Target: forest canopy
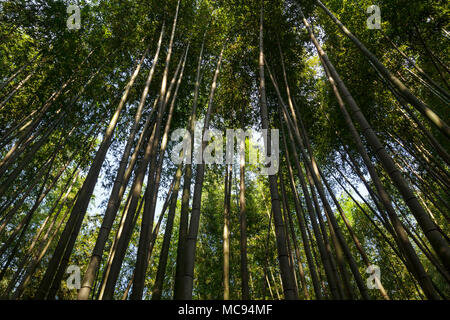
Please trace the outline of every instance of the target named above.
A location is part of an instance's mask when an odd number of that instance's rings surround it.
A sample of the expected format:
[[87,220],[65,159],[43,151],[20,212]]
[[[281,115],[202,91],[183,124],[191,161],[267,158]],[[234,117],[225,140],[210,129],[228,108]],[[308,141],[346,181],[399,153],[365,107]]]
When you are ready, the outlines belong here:
[[[450,103],[450,25],[448,1],[440,0],[270,0],[78,0],[1,0],[0,5],[0,295],[1,299],[75,300],[212,300],[280,300],[445,300],[450,298]],[[273,162],[252,162],[252,139],[238,134],[252,131],[260,134],[258,160],[267,154]],[[210,153],[214,163],[197,158],[195,151]],[[226,149],[233,155],[225,162]],[[236,132],[236,140],[226,132]]]

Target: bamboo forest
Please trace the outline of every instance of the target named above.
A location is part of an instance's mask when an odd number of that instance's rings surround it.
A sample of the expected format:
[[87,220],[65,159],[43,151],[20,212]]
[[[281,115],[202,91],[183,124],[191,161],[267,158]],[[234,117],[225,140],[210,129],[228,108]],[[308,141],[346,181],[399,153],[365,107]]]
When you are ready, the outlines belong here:
[[0,300],[444,300],[450,299],[450,7],[446,0],[0,0]]

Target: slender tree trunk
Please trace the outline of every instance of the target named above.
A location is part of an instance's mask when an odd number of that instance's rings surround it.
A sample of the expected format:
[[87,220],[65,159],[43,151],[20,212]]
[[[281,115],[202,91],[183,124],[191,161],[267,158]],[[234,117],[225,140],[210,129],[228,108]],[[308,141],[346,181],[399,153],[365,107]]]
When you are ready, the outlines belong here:
[[[313,284],[315,294],[317,299],[322,299],[322,295],[320,287],[319,281],[313,259],[306,229],[307,228],[306,224],[304,220],[304,212],[299,200],[299,197],[295,183],[291,164],[290,160],[289,151],[287,147],[285,135],[282,129],[283,142],[286,153],[286,159],[289,176],[290,188],[293,195],[298,224],[299,224],[301,235],[306,256],[311,277]],[[308,196],[305,192],[304,197],[309,199],[309,194]],[[311,200],[306,200],[307,204]]]
[[380,31],[386,39],[387,39],[397,52],[399,52],[419,73],[435,88],[443,95],[448,99],[450,99],[450,94],[444,89],[440,86],[423,70],[410,58],[401,50],[398,47],[384,32],[381,28]]
[[[12,208],[6,213],[2,219],[2,223],[0,226],[0,233],[2,233],[12,218],[21,207],[30,194],[34,189],[39,182],[41,177],[43,176],[47,169],[49,165],[50,166],[52,162],[52,158],[49,158],[41,167],[36,174],[34,180],[27,189],[22,196],[19,201],[16,202],[13,208]],[[3,211],[7,209],[8,203],[7,205]]]
[[[338,287],[337,279],[334,274],[331,264],[330,258],[326,251],[326,248],[321,235],[317,222],[317,216],[310,197],[303,171],[299,162],[299,157],[295,148],[294,145],[292,133],[288,130],[288,134],[292,148],[294,163],[296,167],[299,179],[307,207],[317,244],[324,268],[325,272],[333,299],[338,300],[341,298]],[[310,257],[308,260],[313,281],[313,286],[316,282],[315,288],[316,298],[321,299],[322,295],[318,286],[318,279],[314,280],[313,271],[314,269],[312,261],[312,256],[307,253]],[[296,190],[294,180],[292,169],[289,160],[287,162],[290,176],[291,190]],[[285,158],[289,159],[289,151],[284,134],[282,134],[287,157]],[[299,201],[295,200],[297,212],[302,212],[302,216],[305,217]],[[297,215],[301,229],[308,229],[306,227],[302,228],[302,220]],[[306,241],[306,234],[302,233],[304,243],[309,243]],[[305,252],[310,251],[306,245],[305,247]],[[298,195],[294,198],[298,200]]]
[[[368,267],[373,264],[371,264],[367,255],[353,229],[338,201],[331,187],[327,181],[326,181],[325,177],[319,168],[319,172],[326,187],[341,216],[348,231],[354,242],[356,247],[360,254],[366,266]],[[378,277],[374,277],[377,284],[377,289],[379,289],[381,294],[385,300],[390,300],[389,296],[381,283]]]
[[[407,184],[405,180],[374,132],[351,95],[347,88],[341,79],[318,42],[315,38],[311,28],[305,18],[303,18],[304,22],[308,29],[312,40],[317,49],[319,55],[323,60],[338,88],[356,120],[360,124],[361,129],[367,140],[374,150],[392,180],[402,195],[411,212],[417,220],[424,233],[436,251],[447,270],[450,270],[450,249],[447,242],[442,236],[436,226],[428,216]],[[428,298],[437,298],[433,289],[428,285],[423,284],[429,288]]]
[[[78,192],[72,203],[68,208],[50,237],[47,242],[47,238],[53,226],[49,228],[46,234],[41,242],[40,246],[37,251],[37,254],[28,266],[21,281],[19,285],[12,296],[12,299],[19,299],[30,280],[36,269],[45,255],[51,244],[54,238],[58,233],[60,229],[70,212],[70,209],[78,196]],[[61,204],[59,211],[56,216],[57,217],[63,208],[63,204]],[[56,219],[53,221],[56,222]]]
[[[188,232],[186,236],[186,241],[184,247],[184,264],[183,278],[180,295],[179,299],[192,300],[192,294],[194,275],[195,253],[200,220],[201,200],[204,176],[205,172],[205,165],[202,158],[201,163],[197,164],[196,177],[194,189],[193,202]],[[202,156],[206,145],[206,141],[203,141],[204,133],[208,129],[213,106],[214,96],[217,85],[217,81],[222,61],[225,45],[224,45],[218,59],[217,65],[212,82],[207,111],[205,117],[202,135],[201,152]]]
[[[165,276],[167,262],[171,238],[172,234],[173,224],[178,196],[182,171],[182,163],[178,167],[176,174],[176,179],[173,196],[170,202],[170,206],[163,243],[161,251],[158,269],[156,279],[152,292],[152,300],[160,300],[162,293],[162,289]],[[172,118],[177,94],[183,77],[185,64],[189,48],[189,44],[185,51],[184,57],[182,60],[181,72],[177,84],[172,102],[168,113],[168,117],[161,144],[160,156],[157,167],[157,183],[159,183],[159,176],[162,169],[162,165]],[[179,156],[183,158],[183,153]]]
[[128,207],[124,209],[123,218],[123,227],[118,229],[118,238],[117,245],[112,252],[113,257],[111,261],[110,270],[106,269],[104,284],[100,292],[100,299],[107,300],[113,299],[115,286],[125,254],[134,225],[133,222],[135,215],[139,215],[139,211],[136,213],[137,206],[140,199],[143,181],[150,160],[151,150],[153,146],[153,141],[155,133],[156,124],[155,122],[151,135],[148,140],[145,150],[144,156],[141,160],[135,171],[135,178],[130,191],[130,203]]
[[187,156],[189,160],[185,166],[185,171],[183,179],[183,190],[180,214],[179,228],[178,245],[177,249],[176,270],[174,288],[174,299],[177,300],[181,299],[183,290],[182,290],[184,271],[184,258],[186,238],[188,233],[189,215],[188,216],[190,194],[192,175],[192,161],[194,145],[194,133],[199,92],[201,77],[201,68],[206,36],[206,30],[205,30],[199,55],[196,75],[192,110],[188,125],[189,135],[191,139],[190,154]]
[[[447,152],[437,140],[431,134],[418,118],[417,118],[409,107],[404,103],[400,96],[396,95],[397,101],[398,99],[399,104],[401,104],[406,111],[407,113],[412,119],[408,118],[411,122],[417,126],[425,135],[430,143],[435,149],[436,151],[442,159],[448,165],[450,165],[450,156]],[[400,108],[399,109],[403,112],[401,113],[405,112]]]
[[227,165],[225,169],[226,170],[225,175],[224,201],[224,216],[223,239],[223,285],[224,289],[223,294],[223,300],[229,300],[230,296],[230,203],[231,197],[232,165]]
[[57,269],[61,262],[65,251],[71,252],[73,248],[67,246],[71,234],[78,234],[79,230],[73,229],[74,226],[81,226],[82,221],[85,214],[102,166],[111,142],[115,128],[119,119],[120,114],[128,97],[129,92],[139,72],[148,50],[146,49],[126,87],[121,100],[112,118],[106,131],[102,142],[97,153],[75,204],[72,210],[71,215],[68,221],[46,272],[38,290],[36,297],[40,299],[45,299],[50,290],[51,284],[56,274]]
[[24,71],[24,69],[30,65],[39,58],[42,57],[42,51],[39,51],[34,57],[20,67],[4,82],[0,85],[0,91],[2,91],[12,80],[13,82],[15,78]]
[[[284,227],[281,212],[280,200],[279,197],[277,183],[277,179],[275,175],[269,175],[269,183],[272,202],[272,207],[274,215],[274,223],[277,235],[277,246],[279,263],[283,285],[284,297],[290,300],[299,298],[295,290],[295,285],[292,272],[289,266],[289,260],[286,245],[286,236],[284,232]],[[264,15],[263,2],[261,2],[260,24],[259,39],[259,72],[260,82],[259,86],[260,94],[260,102],[262,129],[268,130],[266,142],[267,150],[267,154],[271,156],[271,137],[269,127],[269,123],[265,88],[264,65],[263,29],[263,19]]]
[[[264,279],[263,298],[265,301],[266,297],[266,291],[267,287],[266,284],[268,284],[269,286],[269,290],[272,298],[273,300],[273,296],[271,288],[270,289],[270,283],[268,279],[268,274],[267,269],[268,271],[269,257],[268,259],[269,252],[269,248],[270,234],[272,219],[272,212],[271,210],[268,214],[268,216],[269,220],[268,225],[267,235],[265,243],[265,257],[263,266],[264,274]],[[266,283],[265,279],[266,280],[268,281]]]
[[135,273],[133,280],[133,289],[130,298],[137,300],[142,298],[144,287],[145,277],[148,265],[148,260],[145,255],[143,262],[140,253],[144,254],[149,251],[150,242],[157,199],[163,162],[168,138],[168,134],[170,127],[177,94],[183,75],[185,58],[186,58],[189,46],[186,49],[184,57],[181,58],[174,77],[166,97],[166,101],[160,110],[161,114],[164,114],[165,107],[168,102],[171,90],[180,71],[180,67],[182,68],[173,99],[173,100],[168,112],[168,117],[161,143],[158,162],[156,159],[156,150],[160,134],[158,126],[162,122],[157,120],[156,132],[153,149],[153,153],[151,157],[148,181],[149,187],[146,199],[141,227]]
[[431,61],[436,70],[441,78],[441,79],[448,89],[449,88],[450,88],[444,75],[435,60],[437,60],[446,71],[450,73],[450,70],[448,70],[447,66],[441,62],[441,60],[436,57],[431,51],[427,45],[421,34],[421,33],[416,23],[414,23],[414,26],[419,39],[428,55],[429,55]]
[[13,183],[17,178],[26,166],[29,165],[37,151],[46,143],[50,136],[53,132],[61,123],[63,119],[62,114],[47,131],[43,137],[30,148],[30,151],[27,152],[17,166],[6,179],[5,179],[0,187],[0,196],[4,195],[8,189]]
[[[146,197],[146,202],[145,202],[138,247],[135,275],[133,279],[133,289],[130,298],[134,300],[138,300],[142,299],[143,292],[144,288],[145,276],[147,268],[147,254],[149,246],[152,225],[153,223],[154,209],[156,200],[150,201],[150,197]],[[157,187],[153,183],[153,177],[156,166],[156,146],[159,140],[161,122],[168,99],[166,96],[166,91],[167,81],[172,52],[172,47],[174,39],[176,28],[180,2],[179,0],[177,6],[173,23],[171,36],[167,54],[165,67],[163,75],[160,93],[160,100],[156,123],[154,144],[152,148],[150,159],[151,159],[148,180],[150,184],[147,195],[155,199],[158,191],[159,183]],[[164,157],[163,153],[159,156]]]
[[317,3],[334,22],[339,27],[342,32],[350,38],[361,52],[372,62],[376,69],[378,69],[382,75],[392,83],[412,106],[413,106],[419,111],[435,125],[436,125],[447,138],[450,138],[450,127],[432,110],[424,103],[412,94],[410,90],[383,65],[353,34],[336,18],[320,0],[316,0]]
[[[372,179],[376,187],[381,200],[391,220],[398,238],[400,248],[405,254],[409,262],[412,266],[417,279],[425,289],[423,290],[429,292],[429,297],[436,297],[430,281],[422,265],[410,243],[405,231],[398,218],[392,206],[389,196],[382,185],[377,173],[372,163],[369,158],[367,153],[348,113],[335,83],[335,78],[331,75],[329,64],[324,63],[324,68],[328,77],[347,125],[349,128],[358,150],[362,157]],[[324,62],[326,61],[323,57]]]
[[[286,188],[284,182],[283,178],[281,174],[279,174],[280,185],[281,189],[283,206],[285,213],[284,217],[285,219],[285,224],[289,224],[289,229],[294,247],[296,255],[299,272],[300,280],[302,284],[303,294],[304,298],[308,300],[310,299],[308,291],[304,272],[300,257],[300,254],[297,243],[290,213],[289,206],[287,200]],[[294,259],[291,258],[292,262],[291,261],[294,270]],[[286,234],[288,234],[288,230],[286,230]]]
[[[317,210],[319,210],[317,199],[315,199],[314,187],[316,187],[323,204],[328,223],[329,221],[330,232],[336,252],[339,267],[341,271],[343,282],[345,284],[346,294],[348,298],[352,299],[352,291],[344,264],[344,253],[350,265],[361,292],[364,297],[366,290],[362,282],[362,279],[354,261],[338,228],[337,223],[334,219],[331,208],[326,198],[321,183],[311,165],[315,165],[314,158],[311,158],[312,164],[310,161],[304,150],[303,142],[297,127],[291,123],[293,122],[289,117],[286,106],[283,101],[275,80],[268,66],[269,73],[277,93],[278,97],[283,108],[283,113],[285,120],[288,125],[288,131],[293,130],[298,143],[299,143],[307,174],[312,194]],[[322,232],[325,236],[326,232],[323,225],[323,228]],[[291,105],[292,114],[296,113]],[[318,212],[319,220],[322,218]],[[301,135],[305,136],[304,131]],[[314,175],[310,174],[314,171]],[[332,254],[328,249],[330,255]]]
[[152,300],[160,300],[162,294],[163,286],[168,258],[169,251],[173,228],[175,214],[178,197],[183,166],[179,164],[175,175],[175,179],[176,179],[173,192],[171,197],[169,210],[164,236],[163,242],[159,259],[159,263],[156,277],[154,286],[152,292]]
[[5,293],[9,295],[12,291],[24,268],[28,261],[32,256],[33,251],[35,247],[38,243],[39,239],[47,224],[50,219],[57,208],[59,203],[60,209],[56,213],[46,232],[43,237],[43,242],[47,238],[49,233],[52,229],[58,217],[63,205],[66,201],[78,177],[80,172],[79,165],[73,170],[72,176],[67,180],[67,184],[62,190],[58,198],[55,202],[48,216],[36,234],[30,246],[27,251],[18,264],[17,270],[9,283]]
[[[33,131],[37,128],[47,111],[53,104],[63,92],[67,86],[71,84],[75,79],[76,72],[74,72],[61,86],[58,91],[55,91],[47,100],[41,108],[35,119],[27,124],[25,129],[23,128],[24,131],[12,148],[10,149],[0,163],[0,177],[6,170],[6,169],[13,159],[15,159],[19,153],[25,149],[28,144],[32,142],[34,138],[30,137]],[[81,64],[79,66],[77,70],[79,70],[82,65],[85,64],[89,57],[93,54],[94,50],[91,51]]]
[[[249,274],[247,256],[247,225],[246,210],[245,187],[245,139],[241,139],[239,149],[240,147],[240,174],[239,197],[239,207],[240,213],[239,217],[240,225],[240,258],[241,266],[240,264],[241,282],[241,300],[250,300],[250,292],[248,282],[249,278]],[[244,130],[244,124],[242,120],[242,130]]]
[[15,94],[18,91],[23,87],[34,74],[37,70],[38,69],[35,69],[25,78],[18,83],[15,87],[8,95],[4,100],[0,102],[0,110],[4,109],[3,108],[7,103]]
[[[324,241],[326,253],[328,255],[332,271],[337,283],[337,288],[342,299],[353,299],[354,297],[352,288],[350,283],[348,271],[345,267],[344,255],[343,254],[343,249],[337,238],[335,230],[331,224],[327,210],[324,206],[322,208],[327,219],[329,232],[331,239],[331,243],[330,241],[324,218],[321,212],[321,208],[317,196],[312,179],[311,174],[307,170],[307,177],[311,192],[312,199],[315,206],[320,227]],[[335,260],[331,244],[333,245],[336,258]]]
[[[268,286],[270,295],[272,300],[275,300],[274,297],[272,289],[270,283],[267,273],[265,273],[265,278],[264,276],[265,284],[265,288],[267,284]],[[264,300],[265,298],[265,293],[264,295]]]
[[[84,300],[88,299],[94,279],[99,267],[103,253],[104,248],[117,213],[118,207],[124,193],[120,194],[121,189],[124,190],[124,186],[128,183],[128,179],[124,179],[128,161],[134,140],[142,114],[145,102],[148,95],[149,88],[153,77],[158,60],[165,26],[163,23],[157,49],[154,57],[152,66],[149,72],[147,79],[135,117],[124,151],[109,200],[104,217],[91,258],[82,282],[82,285],[78,293],[78,300]],[[135,148],[139,149],[139,143]]]
[[[277,297],[278,300],[281,300],[282,299],[278,289],[277,282],[276,282],[271,266],[270,268],[270,265],[268,269],[271,276],[271,278],[273,282]],[[269,284],[270,286],[270,283]]]
[[[63,173],[71,162],[70,159],[59,171],[55,176],[50,182],[49,187],[45,188],[47,181],[50,177],[52,166],[50,163],[47,175],[44,179],[43,184],[38,194],[39,194],[33,206],[30,210],[15,229],[4,244],[0,249],[0,258],[11,244],[16,236],[21,230],[21,234],[18,243],[21,243],[20,239],[23,237],[26,230],[32,219],[35,212],[47,195],[56,184]],[[58,153],[57,150],[54,155],[53,161]],[[2,277],[0,274],[0,281]]]

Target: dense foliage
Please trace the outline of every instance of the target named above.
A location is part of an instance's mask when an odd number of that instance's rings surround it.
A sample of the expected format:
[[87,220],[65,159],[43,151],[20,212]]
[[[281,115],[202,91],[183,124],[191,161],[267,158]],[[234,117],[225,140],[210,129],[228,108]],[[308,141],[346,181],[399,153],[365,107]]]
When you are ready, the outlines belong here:
[[[6,299],[448,299],[450,295],[450,201],[449,56],[449,8],[446,0],[379,0],[381,29],[367,28],[369,0],[302,0],[247,1],[199,0],[79,0],[5,0],[0,2],[0,239],[0,295]],[[178,128],[193,130],[194,121],[224,133],[229,129],[260,129],[265,127],[265,112],[269,127],[280,130],[279,172],[273,176],[258,175],[257,165],[241,165],[237,151],[233,165],[176,164],[170,155],[176,143],[169,138]],[[68,287],[66,269],[72,265],[81,268],[81,291]],[[80,8],[80,30],[67,28],[67,7],[74,3]],[[375,289],[367,288],[366,280],[374,279],[369,266],[379,267],[381,277]],[[339,21],[353,34],[347,36]]]

